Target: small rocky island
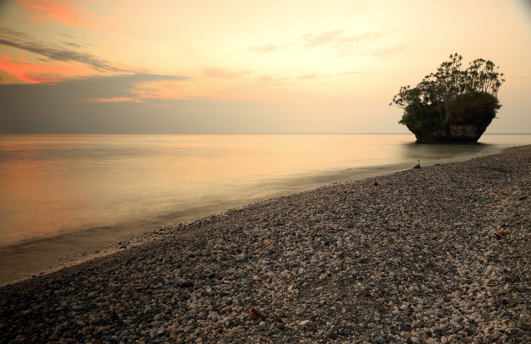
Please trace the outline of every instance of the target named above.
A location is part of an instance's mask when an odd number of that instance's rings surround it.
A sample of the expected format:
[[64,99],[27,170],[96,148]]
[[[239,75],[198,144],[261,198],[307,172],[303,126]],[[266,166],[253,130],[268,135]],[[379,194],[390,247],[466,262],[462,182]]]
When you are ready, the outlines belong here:
[[465,71],[461,69],[462,56],[455,54],[450,56],[450,60],[442,63],[436,72],[428,75],[414,88],[402,86],[398,94],[394,96],[390,105],[395,105],[403,109],[404,113],[399,123],[407,126],[409,130],[415,134],[418,143],[448,143],[452,142],[469,143],[476,143],[496,116],[497,111],[501,106],[497,97],[498,90],[505,81],[493,62],[482,59],[475,59]]

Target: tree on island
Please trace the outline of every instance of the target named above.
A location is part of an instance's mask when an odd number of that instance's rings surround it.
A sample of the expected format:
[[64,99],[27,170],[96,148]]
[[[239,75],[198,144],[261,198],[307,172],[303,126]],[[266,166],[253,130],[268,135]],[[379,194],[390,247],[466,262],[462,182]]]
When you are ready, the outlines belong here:
[[414,88],[402,86],[398,94],[394,96],[390,105],[395,105],[403,109],[404,113],[399,123],[407,126],[409,130],[415,134],[418,142],[477,142],[488,126],[496,116],[497,111],[501,106],[497,97],[498,90],[505,81],[493,62],[482,59],[475,59],[465,71],[461,69],[462,56],[457,54],[450,55],[450,60],[442,63],[436,72],[428,75]]

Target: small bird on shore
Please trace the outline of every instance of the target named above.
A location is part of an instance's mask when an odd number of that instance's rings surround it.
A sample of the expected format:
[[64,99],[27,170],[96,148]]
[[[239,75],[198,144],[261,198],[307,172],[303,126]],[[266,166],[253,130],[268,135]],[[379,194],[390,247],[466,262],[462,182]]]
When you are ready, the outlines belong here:
[[420,169],[421,168],[420,164],[420,160],[418,160],[418,164],[413,167],[413,169]]

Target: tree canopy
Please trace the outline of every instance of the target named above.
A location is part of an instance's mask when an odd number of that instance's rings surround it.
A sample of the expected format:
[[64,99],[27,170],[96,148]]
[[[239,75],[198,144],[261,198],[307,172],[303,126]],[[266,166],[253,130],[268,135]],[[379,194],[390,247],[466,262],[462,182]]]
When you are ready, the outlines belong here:
[[450,60],[442,63],[436,72],[428,75],[414,88],[407,86],[401,87],[399,93],[394,96],[390,105],[395,105],[405,110],[403,116],[399,123],[410,127],[432,130],[444,127],[449,124],[471,123],[476,125],[489,124],[496,115],[497,111],[501,106],[497,97],[499,89],[504,82],[503,73],[498,73],[498,68],[491,60],[477,59],[470,63],[468,69],[462,70],[462,56],[457,54],[450,55]]

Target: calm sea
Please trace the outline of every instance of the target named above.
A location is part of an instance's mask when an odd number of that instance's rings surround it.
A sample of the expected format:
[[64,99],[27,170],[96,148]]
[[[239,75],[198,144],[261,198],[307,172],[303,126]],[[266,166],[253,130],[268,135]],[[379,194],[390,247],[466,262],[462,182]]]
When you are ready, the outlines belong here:
[[241,134],[233,135],[0,135],[0,285],[30,273],[37,273],[62,262],[80,258],[82,254],[100,249],[106,245],[166,225],[184,222],[267,198],[309,189],[332,182],[366,177],[410,168],[420,160],[422,165],[461,160],[496,153],[507,147],[531,144],[531,135],[483,135],[479,145],[417,145],[412,134]]

